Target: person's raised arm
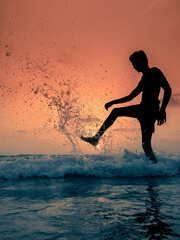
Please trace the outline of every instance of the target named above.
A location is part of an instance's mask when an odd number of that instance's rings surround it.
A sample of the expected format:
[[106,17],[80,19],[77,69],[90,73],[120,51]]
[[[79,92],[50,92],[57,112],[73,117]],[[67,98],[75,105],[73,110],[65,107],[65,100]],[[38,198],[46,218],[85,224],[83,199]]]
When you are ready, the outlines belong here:
[[141,81],[138,85],[129,95],[119,99],[111,101],[105,104],[105,109],[108,110],[108,108],[115,104],[125,103],[126,102],[130,101],[135,98],[135,97],[141,93],[142,89]]

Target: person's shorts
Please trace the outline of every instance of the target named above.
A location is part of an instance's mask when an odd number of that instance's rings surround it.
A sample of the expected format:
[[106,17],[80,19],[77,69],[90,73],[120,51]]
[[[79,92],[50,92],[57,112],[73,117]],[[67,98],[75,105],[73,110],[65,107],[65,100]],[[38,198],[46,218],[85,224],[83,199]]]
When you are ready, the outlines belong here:
[[[133,105],[125,107],[119,109],[120,111],[120,116],[125,116],[130,117],[137,118],[140,123],[141,127],[141,131],[145,132],[143,131],[154,133],[155,129],[155,124],[159,110],[159,106],[158,104],[152,107],[153,106],[142,105],[144,104],[140,104],[136,105]],[[117,110],[118,112],[118,109]]]
[[150,132],[154,133],[155,129],[155,123],[157,119],[157,117],[159,110],[159,106],[151,107],[145,106],[141,104],[137,105],[137,118],[140,123],[141,127],[141,131],[146,132]]

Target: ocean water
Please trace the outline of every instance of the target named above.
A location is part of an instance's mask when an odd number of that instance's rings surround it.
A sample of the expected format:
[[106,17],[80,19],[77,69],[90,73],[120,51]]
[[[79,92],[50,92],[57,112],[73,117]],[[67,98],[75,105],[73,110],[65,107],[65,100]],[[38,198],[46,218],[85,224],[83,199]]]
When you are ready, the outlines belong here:
[[84,239],[96,240],[129,239],[180,239],[180,155],[160,153],[157,155],[158,159],[158,163],[154,164],[140,153],[133,153],[126,150],[122,155],[53,155],[49,156],[41,155],[32,155],[0,156],[0,240],[40,239],[47,240],[61,239],[63,240]]

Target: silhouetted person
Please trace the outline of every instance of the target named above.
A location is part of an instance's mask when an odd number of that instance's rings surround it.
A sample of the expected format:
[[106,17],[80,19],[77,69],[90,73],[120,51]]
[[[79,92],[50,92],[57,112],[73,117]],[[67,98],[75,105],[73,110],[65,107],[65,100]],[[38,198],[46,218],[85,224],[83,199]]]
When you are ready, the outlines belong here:
[[[118,117],[123,116],[135,118],[140,122],[142,135],[142,146],[146,156],[150,158],[154,162],[156,162],[156,158],[152,149],[151,144],[152,132],[153,134],[155,129],[154,125],[156,120],[158,121],[158,125],[162,125],[166,120],[166,108],[171,96],[171,90],[170,86],[162,72],[156,67],[150,68],[148,64],[148,60],[146,54],[141,50],[133,53],[129,58],[135,70],[142,73],[143,75],[138,85],[129,95],[119,99],[109,102],[104,105],[106,110],[113,105],[127,102],[133,99],[142,92],[142,99],[140,104],[124,107],[118,108],[114,108],[97,133],[94,137],[90,137],[86,138],[82,136],[81,139],[93,145],[93,146],[97,146],[100,138],[104,133],[114,122]],[[162,103],[160,108],[159,105],[160,102],[158,98],[161,86],[164,90],[164,94]]]

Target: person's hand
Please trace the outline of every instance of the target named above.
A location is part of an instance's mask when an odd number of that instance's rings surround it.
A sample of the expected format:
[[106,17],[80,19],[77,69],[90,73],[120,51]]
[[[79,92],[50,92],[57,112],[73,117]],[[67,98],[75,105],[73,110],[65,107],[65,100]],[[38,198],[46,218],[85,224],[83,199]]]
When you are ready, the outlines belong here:
[[165,123],[166,121],[166,114],[165,110],[160,110],[158,114],[157,121],[158,121],[157,125],[161,125]]
[[105,109],[108,110],[108,108],[112,106],[114,104],[111,102],[109,102],[105,104]]

